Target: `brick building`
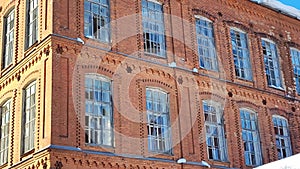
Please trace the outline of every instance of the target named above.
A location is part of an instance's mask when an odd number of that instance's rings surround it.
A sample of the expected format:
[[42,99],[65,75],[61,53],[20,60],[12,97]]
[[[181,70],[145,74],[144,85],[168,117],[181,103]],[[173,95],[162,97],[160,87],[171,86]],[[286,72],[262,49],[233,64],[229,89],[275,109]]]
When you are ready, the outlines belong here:
[[300,149],[299,135],[300,127],[299,105],[300,81],[300,21],[277,10],[268,8],[247,0],[219,0],[213,1],[193,0],[52,0],[0,0],[0,51],[1,55],[0,88],[1,125],[0,144],[0,168],[50,169],[102,168],[109,169],[146,168],[167,169],[225,168],[251,168],[299,153]]

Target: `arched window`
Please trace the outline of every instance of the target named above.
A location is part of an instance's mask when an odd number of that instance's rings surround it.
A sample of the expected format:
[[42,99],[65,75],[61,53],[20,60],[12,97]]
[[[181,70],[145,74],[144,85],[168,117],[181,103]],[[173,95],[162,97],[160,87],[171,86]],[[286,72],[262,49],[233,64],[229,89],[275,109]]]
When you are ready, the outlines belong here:
[[39,17],[38,8],[38,0],[27,0],[27,27],[26,31],[27,35],[27,42],[26,46],[27,48],[34,44],[38,39],[38,21]]
[[159,89],[153,88],[146,88],[146,100],[147,118],[148,140],[148,147],[149,151],[156,152],[167,153],[171,153],[170,127],[169,116],[169,98],[167,93]]
[[290,51],[292,59],[293,68],[294,76],[296,84],[296,89],[298,94],[300,94],[300,50],[292,48],[291,47]]
[[219,161],[227,161],[227,149],[226,142],[224,134],[224,127],[223,110],[220,104],[216,102],[210,101],[203,101],[203,109],[205,120],[206,141],[208,153],[208,158],[211,159]]
[[110,21],[110,15],[109,0],[85,0],[84,3],[84,30],[85,36],[90,38],[97,39],[104,42],[109,42],[110,40],[110,25],[109,27]]
[[143,27],[144,47],[144,51],[149,54],[153,54],[161,57],[165,57],[166,55],[165,33],[164,23],[163,8],[161,4],[153,0],[142,0],[142,19]]
[[275,43],[268,39],[262,39],[262,44],[264,59],[265,71],[267,79],[267,82],[270,87],[278,88],[282,88],[282,82],[280,70],[279,55],[278,57],[277,47]]
[[196,32],[198,48],[199,64],[200,67],[205,69],[210,70],[218,71],[218,65],[217,56],[216,52],[214,35],[213,28],[213,23],[209,20],[208,19],[201,16],[195,16],[196,18]]
[[8,162],[8,158],[9,140],[9,130],[10,122],[11,106],[11,102],[12,101],[8,100],[0,107],[1,109],[1,121],[0,126],[1,130],[0,137],[0,165],[2,165]]
[[256,113],[251,111],[247,109],[240,109],[240,115],[242,130],[242,136],[244,147],[244,156],[246,164],[246,165],[250,166],[254,166],[262,164],[261,148],[259,135],[257,117]]
[[234,60],[235,70],[236,77],[247,80],[252,80],[252,73],[250,57],[249,53],[248,42],[247,34],[244,32],[236,28],[231,28],[230,31],[232,47],[232,51]]
[[23,153],[25,153],[30,151],[33,149],[34,149],[35,129],[36,106],[36,82],[33,82],[27,86],[24,90],[24,98],[23,105],[24,103],[23,116]]
[[290,138],[288,127],[288,121],[284,118],[283,117],[274,115],[272,118],[274,127],[274,131],[276,136],[276,144],[278,156],[278,159],[280,159],[291,156],[292,154]]
[[4,40],[4,50],[2,62],[2,67],[5,68],[9,66],[12,62],[13,61],[13,57],[14,51],[13,53],[14,39],[14,21],[15,17],[14,14],[14,10],[11,10],[7,15],[5,18],[5,22],[4,35],[5,35]]
[[87,74],[85,77],[85,142],[89,144],[113,146],[113,122],[112,97],[111,82],[110,80],[99,75],[93,74]]

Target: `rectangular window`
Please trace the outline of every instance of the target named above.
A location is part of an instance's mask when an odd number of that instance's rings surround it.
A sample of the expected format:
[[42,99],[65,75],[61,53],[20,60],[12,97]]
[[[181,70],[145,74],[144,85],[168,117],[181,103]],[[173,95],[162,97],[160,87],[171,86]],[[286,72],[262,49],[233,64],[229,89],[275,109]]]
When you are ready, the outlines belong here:
[[208,70],[212,70],[217,71],[218,69],[218,65],[216,53],[214,36],[213,29],[213,23],[205,18],[198,18],[200,19],[196,19],[196,29],[197,39],[198,49],[199,63],[200,67]]
[[148,145],[149,151],[164,153],[171,153],[170,134],[169,112],[169,107],[168,94],[158,89],[147,88],[146,91],[146,98],[147,118],[148,140]]
[[14,10],[11,10],[7,16],[6,15],[5,22],[5,31],[4,36],[5,34],[4,47],[4,53],[2,65],[4,69],[5,68],[7,67],[12,63],[13,57],[14,35]]
[[218,103],[210,101],[203,101],[203,108],[205,120],[206,137],[206,141],[208,153],[208,158],[211,159],[219,161],[227,161],[227,154],[226,143],[224,133],[224,126],[223,113],[221,107]]
[[27,0],[28,4],[27,5],[27,48],[34,44],[37,40],[38,36],[38,15],[39,17],[38,10],[38,0]]
[[164,22],[163,9],[162,5],[156,2],[146,0],[142,0],[142,11],[143,29],[144,47],[144,51],[147,53],[156,55],[161,57],[165,57],[166,55],[165,35]]
[[113,119],[112,105],[111,88],[111,82],[107,79],[97,75],[86,75],[85,82],[85,138],[85,142],[89,144],[96,145],[100,145],[113,146],[113,123],[112,125]]
[[262,163],[261,151],[259,135],[258,128],[256,113],[250,111],[245,109],[241,109],[240,111],[240,115],[242,128],[242,136],[244,147],[244,156],[246,164],[246,165],[250,166],[254,166],[261,165]]
[[288,124],[287,120],[282,117],[278,116],[273,116],[273,121],[274,129],[276,136],[276,144],[278,155],[278,159],[280,159],[291,156],[292,154],[291,149],[291,145],[289,133],[288,128]]
[[24,101],[23,120],[23,125],[24,123],[23,132],[24,130],[23,137],[23,153],[25,153],[33,149],[34,149],[35,130],[35,126],[36,108],[36,84],[37,83],[33,82],[25,89],[24,94]]
[[277,52],[277,48],[275,44],[275,43],[266,40],[262,40],[262,45],[264,58],[265,70],[268,85],[272,87],[278,88],[282,88],[281,76],[280,71],[279,62],[279,58]]
[[10,101],[6,101],[1,107],[1,126],[0,143],[0,147],[1,145],[0,152],[0,165],[2,165],[8,162],[8,158],[9,140],[9,129],[10,119],[11,103]]
[[84,30],[85,36],[90,38],[97,39],[104,42],[108,43],[110,40],[110,15],[109,0],[96,0],[98,1],[92,0],[85,0],[84,3]]
[[232,47],[232,51],[234,59],[235,71],[236,77],[241,78],[247,80],[252,80],[252,76],[251,63],[249,55],[249,52],[247,40],[247,36],[245,33],[232,29],[230,31]]
[[296,49],[292,49],[290,50],[291,54],[293,67],[294,72],[294,76],[296,84],[296,89],[298,94],[300,94],[300,51]]

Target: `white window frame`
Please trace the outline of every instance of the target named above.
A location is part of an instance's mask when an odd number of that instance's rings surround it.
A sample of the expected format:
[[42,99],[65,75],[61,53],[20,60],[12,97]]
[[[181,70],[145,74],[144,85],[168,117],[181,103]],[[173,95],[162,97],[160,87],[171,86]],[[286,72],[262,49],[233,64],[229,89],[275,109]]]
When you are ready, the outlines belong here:
[[5,31],[3,35],[5,35],[4,40],[4,46],[3,51],[4,49],[2,63],[2,68],[5,68],[12,64],[13,60],[14,50],[14,27],[15,13],[14,9],[10,11],[5,18],[5,27],[4,29]]
[[245,162],[247,166],[257,166],[262,164],[262,155],[260,141],[258,126],[257,114],[254,112],[248,109],[243,108],[241,109],[240,110],[240,115],[242,131],[242,138],[244,150],[244,154]]
[[99,146],[97,145],[110,146],[114,146],[113,131],[113,114],[112,91],[112,84],[111,80],[98,74],[86,74],[85,77],[85,143],[90,145],[94,145]]
[[172,153],[171,146],[171,130],[170,126],[169,107],[169,97],[168,93],[160,89],[148,87],[146,89],[146,103],[147,117],[148,149],[150,152],[161,153],[171,154]]
[[236,28],[231,28],[230,31],[231,40],[232,48],[233,60],[234,58],[235,71],[236,77],[247,80],[251,81],[252,79],[252,71],[250,57],[248,43],[248,38],[246,33]]
[[23,113],[23,140],[22,149],[23,154],[28,152],[34,149],[35,145],[35,129],[36,109],[36,83],[35,81],[31,83],[24,89],[24,97],[23,106],[24,104]]
[[38,0],[27,0],[27,28],[26,30],[27,34],[26,39],[27,39],[26,43],[26,47],[28,48],[34,44],[38,39],[39,15],[39,5]]
[[212,21],[204,17],[200,16],[195,16],[196,20],[195,25],[196,29],[197,47],[198,49],[199,65],[201,68],[214,71],[218,71],[218,64],[217,55],[216,51],[214,34],[213,25]]
[[84,32],[86,37],[96,39],[101,41],[102,42],[109,43],[110,41],[110,7],[109,0],[102,0],[98,2],[96,2],[92,0],[85,0],[84,3]]
[[165,58],[166,56],[166,43],[165,36],[164,19],[164,15],[163,8],[162,4],[157,2],[158,1],[150,0],[142,0],[142,16],[143,32],[143,36],[144,42],[143,44],[145,53],[154,55]]
[[276,139],[276,145],[277,149],[278,159],[282,159],[288,157],[292,155],[292,151],[290,137],[288,125],[288,121],[284,117],[276,115],[273,115],[272,118],[273,123],[274,127],[274,131]]
[[267,79],[268,86],[275,88],[282,89],[283,89],[282,82],[280,66],[280,62],[278,53],[277,46],[274,42],[268,39],[264,39],[263,37],[262,42],[262,46],[264,59],[265,71]]
[[222,109],[221,104],[210,100],[204,100],[202,101],[202,105],[204,116],[205,124],[206,138],[207,150],[208,158],[217,161],[227,161],[227,145],[224,130],[223,107]]
[[299,50],[295,48],[291,48],[290,50],[290,54],[292,59],[293,69],[294,74],[294,78],[296,85],[296,90],[299,95],[300,93],[300,50]]
[[11,107],[11,100],[7,100],[0,108],[1,108],[0,113],[1,113],[0,130],[0,166],[7,163],[8,161],[9,140],[10,121]]

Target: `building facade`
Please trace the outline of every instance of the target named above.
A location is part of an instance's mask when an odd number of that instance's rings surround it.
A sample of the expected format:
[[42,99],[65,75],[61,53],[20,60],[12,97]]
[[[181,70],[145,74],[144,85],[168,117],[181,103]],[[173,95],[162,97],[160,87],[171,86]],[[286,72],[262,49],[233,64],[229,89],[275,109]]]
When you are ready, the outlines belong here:
[[0,106],[1,110],[0,157],[0,168],[50,169],[103,168],[123,169],[152,168],[158,169],[243,168],[251,168],[287,157],[300,152],[300,104],[300,21],[294,18],[247,0],[219,0],[215,1],[195,0],[59,0],[1,0],[0,5],[0,55]]

